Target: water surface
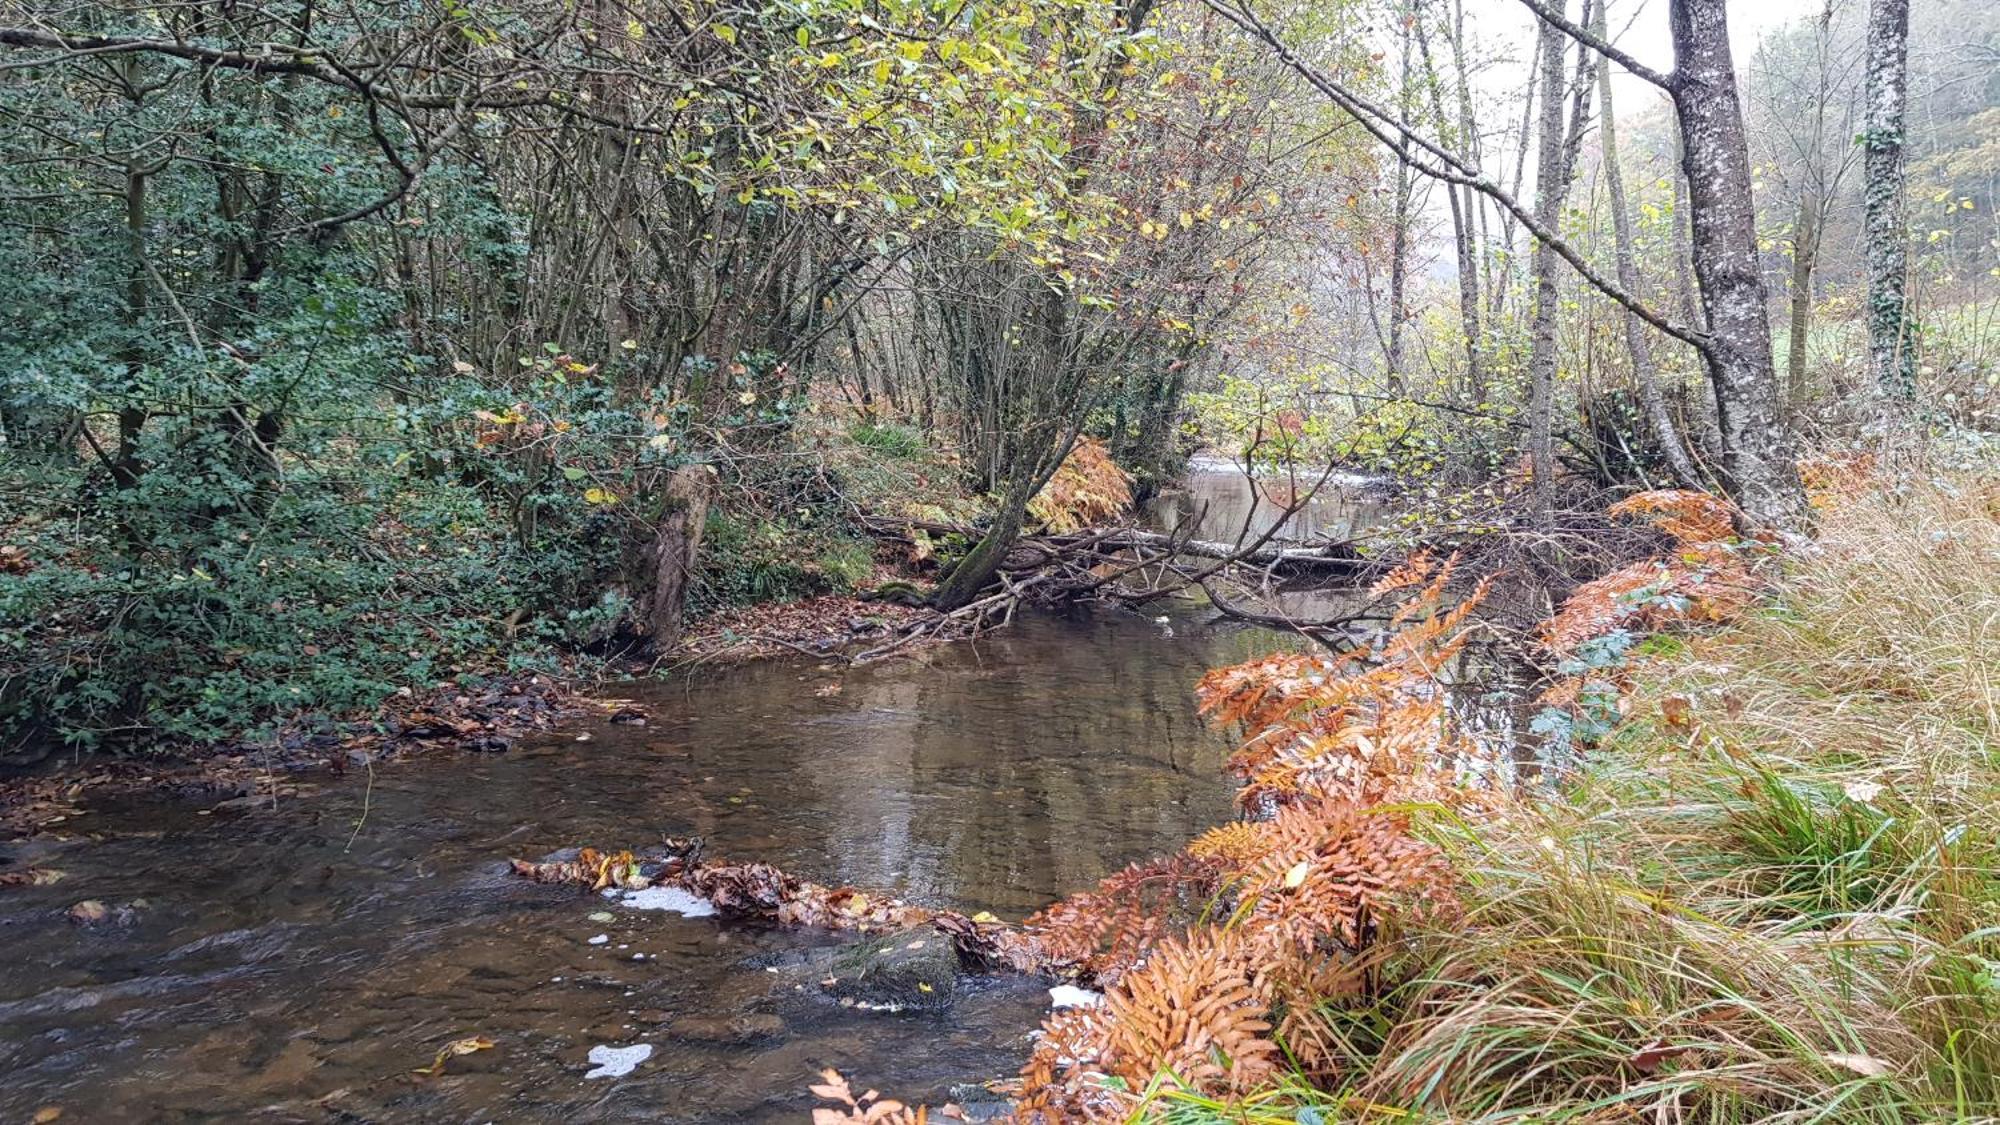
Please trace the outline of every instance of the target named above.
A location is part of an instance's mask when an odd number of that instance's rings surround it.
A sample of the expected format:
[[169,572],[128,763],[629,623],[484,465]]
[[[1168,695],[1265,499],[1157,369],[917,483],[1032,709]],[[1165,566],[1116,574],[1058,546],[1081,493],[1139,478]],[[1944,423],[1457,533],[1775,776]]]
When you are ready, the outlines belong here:
[[[1073,619],[1031,617],[991,638],[861,670],[777,662],[626,690],[654,714],[646,728],[588,723],[500,754],[445,754],[312,781],[315,792],[251,814],[156,802],[101,812],[68,825],[90,837],[12,845],[6,857],[66,871],[57,886],[0,891],[7,960],[0,965],[0,1119],[22,1120],[51,1104],[76,1121],[178,1120],[381,1121],[635,1120],[720,1122],[803,1119],[805,1082],[828,1065],[902,1096],[940,1101],[951,1084],[1012,1073],[1047,997],[1026,983],[993,982],[941,1015],[867,1013],[839,1007],[765,969],[829,939],[644,911],[592,922],[605,901],[507,876],[504,860],[579,844],[643,846],[663,835],[702,834],[720,856],[771,861],[814,880],[888,890],[927,904],[1019,916],[1230,816],[1230,790],[1217,769],[1226,741],[1198,721],[1189,689],[1203,670],[1269,649],[1271,634],[1179,616],[1169,622],[1107,610]],[[652,1043],[653,1056],[623,1079],[585,1079],[592,1045]],[[445,1043],[480,1034],[495,1048],[449,1061],[441,1078],[412,1078]],[[73,926],[62,911],[83,898],[128,910],[129,925]]]

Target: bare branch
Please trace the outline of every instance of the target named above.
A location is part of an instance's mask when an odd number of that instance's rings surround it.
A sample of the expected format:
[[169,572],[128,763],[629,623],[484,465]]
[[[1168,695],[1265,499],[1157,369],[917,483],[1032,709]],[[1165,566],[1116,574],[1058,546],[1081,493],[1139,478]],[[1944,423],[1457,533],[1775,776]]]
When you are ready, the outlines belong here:
[[1562,32],[1579,43],[1621,66],[1630,73],[1671,93],[1676,85],[1675,76],[1654,70],[1600,36],[1569,19],[1562,13],[1549,8],[1538,0],[1518,0],[1542,21]]
[[1232,6],[1221,0],[1203,0],[1209,8],[1273,50],[1279,60],[1310,83],[1396,155],[1425,176],[1469,187],[1493,200],[1581,275],[1589,284],[1652,327],[1708,355],[1709,339],[1707,333],[1677,322],[1656,311],[1595,268],[1575,247],[1536,217],[1505,190],[1485,177],[1475,165],[1417,132],[1415,128],[1297,56],[1281,38],[1245,5]]

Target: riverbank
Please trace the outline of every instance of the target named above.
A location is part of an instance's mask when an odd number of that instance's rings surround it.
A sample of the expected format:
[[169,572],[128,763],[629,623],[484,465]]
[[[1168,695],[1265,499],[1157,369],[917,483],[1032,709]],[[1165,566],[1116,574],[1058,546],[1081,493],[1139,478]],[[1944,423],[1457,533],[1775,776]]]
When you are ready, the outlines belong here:
[[2000,490],[1991,479],[1913,485],[1838,502],[1824,512],[1817,546],[1791,562],[1769,600],[1718,632],[1660,637],[1637,648],[1617,709],[1624,719],[1550,795],[1509,800],[1484,815],[1459,817],[1435,806],[1409,809],[1411,831],[1449,865],[1457,911],[1384,920],[1394,936],[1379,949],[1380,984],[1357,995],[1329,995],[1316,1045],[1332,1049],[1328,1067],[1280,1066],[1252,1089],[1171,1090],[1164,1079],[1141,1102],[1175,1107],[1185,1121],[1292,1122],[1309,1106],[1333,1119],[1678,1120],[1991,1121],[2000,1085],[2000,764]]

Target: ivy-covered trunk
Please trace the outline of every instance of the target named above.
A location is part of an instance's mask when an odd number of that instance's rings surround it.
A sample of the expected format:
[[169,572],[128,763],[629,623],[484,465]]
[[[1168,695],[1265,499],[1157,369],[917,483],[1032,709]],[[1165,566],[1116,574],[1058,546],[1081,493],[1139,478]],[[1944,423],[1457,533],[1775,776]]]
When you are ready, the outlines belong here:
[[1725,0],[1674,0],[1669,11],[1676,61],[1672,93],[1683,142],[1683,166],[1689,191],[1692,259],[1708,329],[1706,357],[1723,439],[1724,472],[1731,478],[1734,498],[1753,523],[1784,531],[1804,531],[1809,521],[1792,436],[1782,414],[1763,279],[1759,267],[1747,145],[1729,42]]
[[1871,0],[1868,30],[1864,129],[1860,137],[1864,154],[1863,202],[1868,286],[1869,361],[1879,389],[1890,401],[1907,402],[1915,395],[1914,335],[1908,312],[1903,134],[1907,83],[1908,0]]
[[662,505],[649,555],[651,583],[643,605],[642,619],[654,648],[664,651],[678,641],[684,626],[687,596],[698,558],[714,478],[706,465],[687,465],[674,470],[667,478],[662,489]]

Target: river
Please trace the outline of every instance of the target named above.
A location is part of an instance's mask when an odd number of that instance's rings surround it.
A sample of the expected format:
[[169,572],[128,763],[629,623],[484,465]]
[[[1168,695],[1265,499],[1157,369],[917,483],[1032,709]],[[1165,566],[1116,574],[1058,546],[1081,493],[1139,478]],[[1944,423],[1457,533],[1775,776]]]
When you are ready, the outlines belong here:
[[[621,689],[652,713],[643,728],[587,720],[500,754],[442,753],[312,782],[308,793],[250,813],[160,799],[100,811],[74,822],[74,835],[7,845],[6,858],[64,871],[60,884],[0,891],[7,960],[0,964],[0,1119],[25,1121],[47,1106],[76,1121],[748,1121],[804,1119],[806,1083],[827,1066],[900,1096],[942,1102],[953,1084],[1012,1074],[1049,999],[1032,981],[989,981],[938,1015],[844,1009],[770,970],[835,939],[626,908],[507,875],[506,860],[581,844],[645,847],[663,835],[703,835],[716,856],[770,861],[815,881],[889,891],[923,904],[1018,917],[1230,817],[1231,789],[1218,768],[1228,742],[1197,718],[1190,688],[1202,672],[1285,644],[1277,635],[1183,609],[1164,619],[1111,609],[1064,618],[1035,614],[988,638],[860,668],[784,660]],[[648,1045],[651,1055],[626,1077],[587,1077],[591,1047]],[[447,1062],[437,1078],[412,1075],[448,1043],[476,1035],[494,1046]],[[64,908],[86,898],[106,903],[115,919],[90,928],[67,921]],[[1215,502],[1241,482],[1213,472],[1195,479]],[[1319,528],[1352,514],[1315,508]],[[1209,520],[1241,517],[1211,501]]]

